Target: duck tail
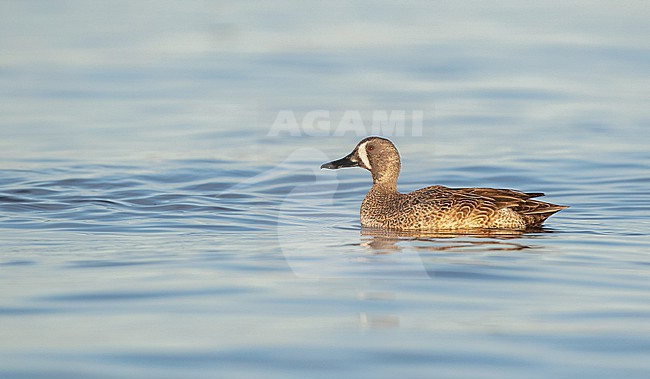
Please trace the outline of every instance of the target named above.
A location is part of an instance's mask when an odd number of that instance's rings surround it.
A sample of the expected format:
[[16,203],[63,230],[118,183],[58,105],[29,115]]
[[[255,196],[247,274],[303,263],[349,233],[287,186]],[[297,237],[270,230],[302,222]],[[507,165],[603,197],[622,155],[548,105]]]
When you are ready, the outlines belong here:
[[569,208],[569,206],[558,205],[536,200],[528,200],[514,209],[523,217],[529,227],[540,227],[545,221],[547,219],[554,214],[564,209]]

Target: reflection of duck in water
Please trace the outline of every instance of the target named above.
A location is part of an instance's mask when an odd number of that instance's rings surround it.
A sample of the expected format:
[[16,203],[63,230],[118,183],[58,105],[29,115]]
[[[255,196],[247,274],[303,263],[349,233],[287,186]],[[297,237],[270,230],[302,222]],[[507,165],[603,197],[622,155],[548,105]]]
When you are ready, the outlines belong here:
[[[379,228],[362,227],[361,231],[362,241],[361,245],[371,248],[375,254],[380,254],[398,252],[407,246],[411,249],[427,251],[454,251],[459,252],[479,248],[484,251],[517,251],[532,248],[530,246],[511,241],[522,236],[524,231],[500,229],[493,230],[487,229],[437,231],[419,230],[394,230]],[[405,246],[401,246],[400,242],[408,241]],[[472,236],[472,240],[458,237],[468,237]],[[418,245],[417,241],[422,242]]]
[[424,188],[405,194],[399,193],[397,189],[397,180],[401,167],[399,153],[391,141],[378,137],[368,137],[359,142],[352,153],[343,158],[322,165],[321,168],[334,169],[349,167],[360,167],[371,171],[373,184],[362,204],[360,214],[362,226],[406,230],[454,230],[499,229],[524,230],[541,226],[545,220],[553,214],[567,207],[531,199],[543,195],[543,193],[527,193],[506,189],[480,188],[449,188],[442,186],[433,186]]

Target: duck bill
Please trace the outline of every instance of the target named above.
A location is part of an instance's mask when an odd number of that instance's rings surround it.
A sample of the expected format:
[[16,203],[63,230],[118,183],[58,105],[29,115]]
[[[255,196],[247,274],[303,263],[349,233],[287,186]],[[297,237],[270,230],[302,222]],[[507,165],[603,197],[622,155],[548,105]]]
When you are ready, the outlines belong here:
[[359,166],[358,162],[355,162],[351,160],[352,156],[352,154],[349,155],[340,159],[336,160],[323,164],[320,168],[330,169],[334,170],[335,169],[351,167],[357,167]]

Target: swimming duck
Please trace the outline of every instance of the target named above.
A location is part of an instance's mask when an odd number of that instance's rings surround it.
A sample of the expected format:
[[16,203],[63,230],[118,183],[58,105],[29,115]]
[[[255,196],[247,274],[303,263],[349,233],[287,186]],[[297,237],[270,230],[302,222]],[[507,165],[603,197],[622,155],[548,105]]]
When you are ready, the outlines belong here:
[[524,230],[541,226],[545,220],[553,214],[568,207],[532,199],[544,195],[543,193],[529,193],[508,189],[480,188],[449,188],[439,185],[427,187],[408,193],[400,193],[397,189],[397,181],[401,167],[399,151],[390,140],[380,137],[369,137],[360,141],[350,154],[340,159],[323,164],[320,169],[336,169],[348,167],[360,167],[372,172],[373,184],[361,205],[360,214],[361,224],[366,227],[375,227],[402,230],[452,230],[497,229]]

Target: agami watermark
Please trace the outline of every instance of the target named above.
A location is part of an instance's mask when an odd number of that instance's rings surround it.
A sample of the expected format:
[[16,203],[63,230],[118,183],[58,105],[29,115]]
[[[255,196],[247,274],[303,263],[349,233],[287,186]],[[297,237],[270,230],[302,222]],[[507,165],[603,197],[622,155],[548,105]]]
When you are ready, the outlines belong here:
[[382,135],[388,137],[409,135],[414,136],[422,136],[424,112],[420,110],[374,110],[365,120],[360,110],[348,110],[332,115],[332,111],[324,110],[312,110],[299,114],[291,110],[281,110],[277,115],[267,135],[272,138],[280,135],[299,136],[342,136],[350,134],[360,137],[364,137],[368,135]]

